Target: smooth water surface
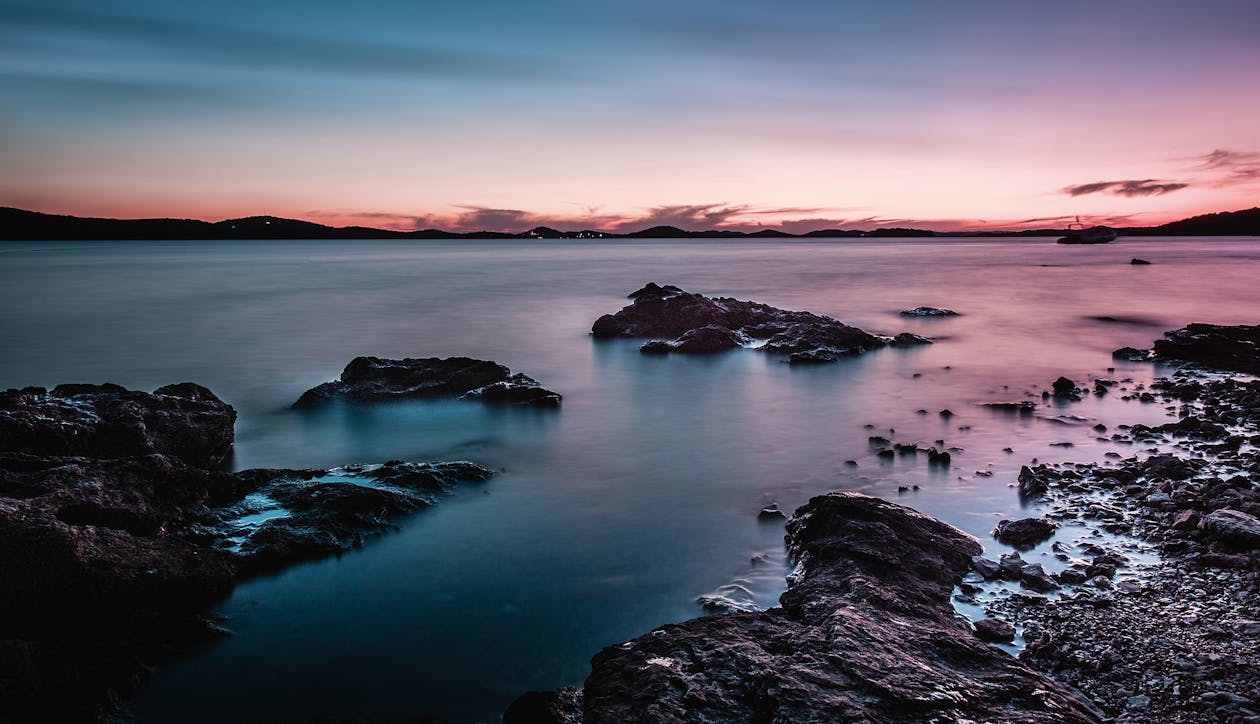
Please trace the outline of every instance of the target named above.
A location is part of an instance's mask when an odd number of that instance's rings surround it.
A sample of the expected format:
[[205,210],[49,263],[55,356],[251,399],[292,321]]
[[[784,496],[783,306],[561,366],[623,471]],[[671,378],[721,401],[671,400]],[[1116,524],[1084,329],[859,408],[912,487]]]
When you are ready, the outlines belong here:
[[[695,599],[735,580],[747,580],[759,606],[773,605],[783,585],[782,524],[758,523],[757,511],[771,501],[789,511],[820,492],[849,488],[898,499],[987,540],[995,520],[1021,512],[1011,484],[1021,463],[1096,458],[1117,447],[1096,439],[1092,423],[1159,422],[1166,410],[1110,397],[1061,406],[1045,402],[1036,416],[1012,417],[978,407],[978,401],[1039,397],[1056,377],[1151,380],[1152,365],[1112,362],[1109,352],[1123,345],[1146,347],[1163,331],[1194,321],[1255,324],[1260,316],[1260,243],[1253,239],[1123,239],[1105,246],[1063,246],[1046,239],[805,241],[446,241],[88,242],[0,244],[0,387],[107,381],[144,389],[188,379],[206,385],[240,411],[234,467],[330,467],[362,461],[471,459],[503,471],[490,482],[455,493],[359,551],[243,584],[219,609],[235,637],[162,671],[133,707],[139,720],[198,722],[315,716],[432,714],[460,721],[492,721],[521,691],[581,683],[597,649],[702,612]],[[634,341],[597,342],[587,334],[592,320],[627,303],[625,295],[648,281],[823,313],[881,334],[911,331],[938,339],[932,347],[879,351],[832,365],[794,368],[752,349],[706,357],[643,357]],[[559,411],[497,409],[449,400],[296,412],[287,408],[307,387],[331,379],[354,356],[480,356],[526,372],[566,397]],[[866,439],[871,435],[958,447],[950,468],[930,470],[922,454],[880,463]],[[950,307],[964,316],[937,320],[902,319],[897,311],[921,305]]]

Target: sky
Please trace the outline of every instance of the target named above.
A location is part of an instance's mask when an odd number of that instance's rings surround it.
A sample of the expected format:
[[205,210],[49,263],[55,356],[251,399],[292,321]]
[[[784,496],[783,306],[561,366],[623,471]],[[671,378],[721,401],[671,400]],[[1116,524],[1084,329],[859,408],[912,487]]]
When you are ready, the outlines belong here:
[[0,205],[87,216],[221,219],[262,214],[383,228],[518,231],[540,225],[625,231],[660,224],[696,229],[929,227],[942,230],[1059,227],[1078,214],[1087,222],[1136,226],[1260,204],[1260,1],[1254,0],[847,2],[839,0],[430,1],[166,0],[0,0]]

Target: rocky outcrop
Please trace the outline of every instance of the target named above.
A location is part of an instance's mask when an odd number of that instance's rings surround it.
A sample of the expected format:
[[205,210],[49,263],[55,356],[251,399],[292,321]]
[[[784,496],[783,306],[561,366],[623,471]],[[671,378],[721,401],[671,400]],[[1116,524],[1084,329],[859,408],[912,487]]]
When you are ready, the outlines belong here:
[[[723,297],[713,298],[687,292],[675,286],[650,283],[628,296],[635,301],[616,313],[602,316],[592,325],[592,334],[598,338],[630,337],[651,339],[641,347],[643,352],[657,354],[671,352],[707,353],[721,351],[761,341],[760,350],[785,357],[792,364],[828,362],[888,345],[892,340],[877,336],[828,317],[807,312],[784,310],[760,303]],[[926,338],[911,335],[901,338],[900,345],[929,343]]]
[[1233,326],[1193,323],[1183,328],[1164,333],[1164,338],[1154,342],[1154,354],[1160,358],[1193,362],[1209,368],[1260,375],[1260,325],[1237,325]]
[[948,309],[923,306],[912,309],[900,311],[900,315],[904,317],[933,318],[959,316],[958,312]]
[[164,386],[151,393],[130,390],[114,384],[63,384],[50,391],[36,387],[0,392],[0,452],[17,452],[45,456],[79,456],[107,458],[154,454],[168,455],[191,465],[212,466],[224,460],[231,451],[236,411],[207,389],[191,382]]
[[[977,541],[948,525],[897,505],[857,493],[837,493],[816,497],[798,511],[788,525],[787,542],[796,566],[779,608],[706,617],[668,626],[596,654],[582,693],[581,722],[776,721],[982,721],[986,722],[1097,721],[1085,702],[982,641],[951,609],[950,593],[981,549]],[[540,717],[537,721],[575,721],[573,709],[564,710],[569,719]]]
[[112,386],[61,386],[50,392],[30,390],[4,392],[0,423],[6,450],[0,452],[0,696],[0,721],[89,721],[110,710],[142,682],[149,668],[183,649],[203,645],[223,633],[215,624],[197,615],[244,577],[298,560],[339,553],[361,545],[365,536],[391,529],[400,517],[433,503],[441,492],[457,484],[486,480],[492,472],[472,463],[389,463],[324,470],[252,470],[234,474],[195,465],[219,460],[232,446],[232,410],[204,388],[189,384],[160,388],[151,395]]
[[322,384],[308,390],[292,406],[296,408],[311,408],[336,400],[362,403],[411,398],[459,397],[463,399],[477,399],[490,404],[553,407],[560,405],[561,395],[543,388],[537,381],[522,373],[513,374],[510,369],[495,362],[462,357],[442,358],[409,358],[398,360],[373,357],[357,357],[348,364],[337,381]]

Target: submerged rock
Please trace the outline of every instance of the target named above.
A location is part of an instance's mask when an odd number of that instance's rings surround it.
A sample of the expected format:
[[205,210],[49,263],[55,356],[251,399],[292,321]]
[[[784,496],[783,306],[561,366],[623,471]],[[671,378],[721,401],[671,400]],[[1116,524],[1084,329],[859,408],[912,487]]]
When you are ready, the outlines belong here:
[[933,344],[933,340],[929,338],[907,332],[903,332],[893,337],[889,344],[895,347],[918,346],[922,345]]
[[[581,721],[812,721],[975,720],[1016,722],[1098,720],[1074,695],[985,643],[951,610],[950,593],[982,548],[974,539],[948,525],[897,505],[856,493],[835,493],[814,498],[788,523],[787,540],[796,568],[777,608],[696,619],[667,626],[596,654],[582,692]],[[575,708],[566,706],[556,716],[543,712],[534,721],[575,721]],[[558,701],[531,694],[522,704]]]
[[191,382],[164,386],[151,393],[133,391],[114,384],[85,384],[61,385],[50,391],[40,388],[0,391],[0,452],[17,452],[46,456],[79,456],[107,458],[154,454],[169,455],[192,465],[209,466],[223,461],[231,451],[236,411],[207,389]]
[[554,407],[560,405],[561,395],[543,388],[537,381],[522,373],[513,374],[510,369],[495,362],[462,357],[442,358],[407,358],[399,360],[373,357],[357,357],[348,364],[337,381],[322,384],[308,390],[293,404],[293,408],[311,408],[339,399],[359,403],[411,398],[459,397],[465,399],[478,399],[490,404]]
[[630,337],[652,339],[641,347],[642,352],[659,354],[673,351],[687,353],[708,353],[733,349],[755,340],[765,341],[760,350],[786,357],[790,364],[832,362],[841,358],[886,346],[887,340],[828,317],[807,312],[783,310],[765,304],[722,297],[712,298],[684,291],[676,287],[650,284],[630,295],[634,302],[616,313],[601,316],[592,325],[592,334],[598,338]]

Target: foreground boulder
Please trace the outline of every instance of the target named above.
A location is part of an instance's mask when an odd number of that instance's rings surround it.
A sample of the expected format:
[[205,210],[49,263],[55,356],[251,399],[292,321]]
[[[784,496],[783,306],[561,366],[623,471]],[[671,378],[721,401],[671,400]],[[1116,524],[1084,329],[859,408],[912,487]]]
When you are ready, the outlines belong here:
[[[472,463],[389,463],[324,470],[252,470],[233,474],[188,463],[216,461],[232,446],[231,408],[195,384],[160,388],[151,395],[112,386],[62,386],[50,393],[38,390],[4,393],[0,424],[6,447],[0,458],[0,722],[87,721],[111,712],[141,684],[152,667],[177,653],[212,641],[224,632],[200,614],[245,577],[296,561],[339,553],[361,545],[366,536],[392,529],[401,517],[433,503],[442,492],[455,485],[489,479],[491,471]],[[25,444],[26,436],[45,428],[52,432]]]
[[560,405],[561,395],[543,388],[537,381],[522,373],[513,374],[509,368],[495,362],[462,357],[442,358],[407,358],[399,360],[373,357],[357,357],[348,364],[337,381],[322,384],[308,390],[292,406],[296,408],[315,407],[338,399],[361,403],[411,398],[459,397],[465,399],[478,399],[490,404],[553,407]]
[[222,462],[231,452],[236,411],[205,388],[189,382],[160,387],[152,393],[130,390],[114,384],[82,384],[60,385],[50,391],[37,387],[0,392],[0,452],[21,452],[35,455],[107,458],[154,454],[169,455],[191,465],[210,466]]
[[[602,316],[592,325],[592,334],[598,338],[630,337],[650,339],[641,349],[646,353],[707,353],[727,350],[761,341],[760,350],[786,357],[793,364],[827,362],[886,346],[891,340],[842,323],[832,318],[807,312],[784,310],[760,303],[723,297],[713,298],[685,291],[675,286],[650,283],[629,295],[633,302],[616,313]],[[922,344],[931,342],[925,338],[910,335],[902,338],[900,344]]]
[[[1028,722],[1099,721],[1084,701],[977,638],[971,626],[954,615],[949,594],[981,549],[978,542],[955,528],[900,506],[857,493],[835,493],[814,498],[788,523],[787,542],[796,567],[778,608],[708,617],[667,626],[596,654],[580,697],[566,691],[548,698],[532,693],[526,702],[568,706],[530,706],[533,721],[637,722],[732,721],[801,722],[846,721],[941,721]],[[505,716],[506,724],[526,720]]]

